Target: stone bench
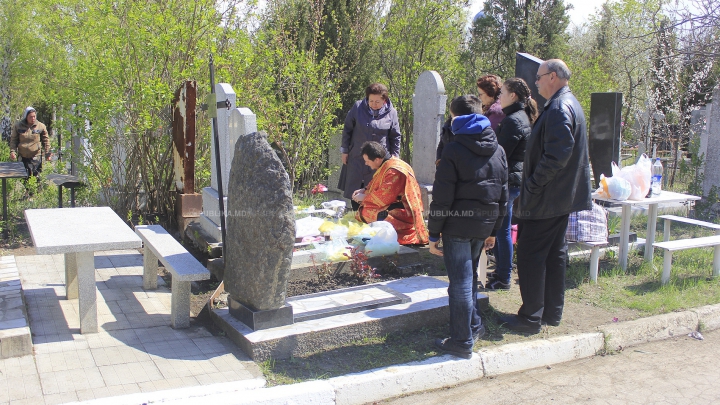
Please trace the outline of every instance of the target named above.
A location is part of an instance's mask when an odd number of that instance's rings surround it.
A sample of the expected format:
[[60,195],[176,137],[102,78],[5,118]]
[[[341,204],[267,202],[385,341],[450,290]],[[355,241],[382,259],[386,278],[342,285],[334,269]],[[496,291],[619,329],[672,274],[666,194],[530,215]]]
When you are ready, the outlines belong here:
[[653,246],[664,250],[664,262],[661,280],[662,284],[665,284],[669,281],[672,261],[672,253],[675,251],[693,248],[710,247],[714,247],[713,273],[713,277],[720,276],[720,235],[714,236],[678,240],[670,241],[666,241],[653,243]]
[[143,289],[157,289],[158,259],[172,275],[171,294],[171,327],[176,328],[184,328],[189,327],[190,319],[190,285],[191,281],[205,280],[210,278],[210,272],[198,261],[160,225],[141,225],[135,227],[135,232],[142,240],[144,244],[143,267]]
[[716,224],[695,219],[683,217],[672,215],[662,215],[657,218],[664,219],[664,241],[670,241],[670,236],[671,222],[673,221],[687,224],[699,226],[715,230],[716,235],[720,235],[720,224]]
[[590,248],[591,252],[589,261],[590,263],[590,268],[589,272],[591,281],[597,284],[597,281],[599,266],[600,248],[607,245],[607,242],[584,242],[578,241],[576,243]]

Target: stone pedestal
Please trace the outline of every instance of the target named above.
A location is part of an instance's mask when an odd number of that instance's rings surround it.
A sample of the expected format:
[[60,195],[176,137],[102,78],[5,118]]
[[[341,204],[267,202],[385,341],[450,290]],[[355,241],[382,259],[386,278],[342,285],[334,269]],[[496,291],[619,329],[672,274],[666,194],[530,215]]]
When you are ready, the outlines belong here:
[[241,303],[229,297],[228,300],[228,306],[230,314],[255,331],[293,324],[293,307],[287,304],[279,308],[270,310],[258,311],[252,310]]

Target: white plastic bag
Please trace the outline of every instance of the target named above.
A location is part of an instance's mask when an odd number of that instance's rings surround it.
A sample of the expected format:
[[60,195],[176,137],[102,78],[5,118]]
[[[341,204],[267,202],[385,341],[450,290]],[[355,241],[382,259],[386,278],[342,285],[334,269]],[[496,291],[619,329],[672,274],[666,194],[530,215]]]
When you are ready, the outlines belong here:
[[643,200],[650,190],[652,170],[652,161],[643,153],[636,164],[624,167],[616,172],[617,165],[613,162],[613,176],[619,176],[625,179],[630,183],[631,192],[627,199],[634,200]]
[[397,240],[397,233],[391,224],[385,221],[376,221],[371,224],[371,227],[376,228],[380,228],[376,234],[368,241],[365,247],[365,252],[368,257],[372,257],[396,254],[399,252],[400,246]]
[[302,238],[306,236],[315,236],[321,234],[319,227],[325,221],[321,218],[318,218],[310,216],[296,220],[296,238]]
[[606,177],[601,173],[600,182],[600,187],[597,191],[602,197],[614,199],[619,201],[623,201],[627,199],[631,192],[631,187],[629,182],[620,176]]

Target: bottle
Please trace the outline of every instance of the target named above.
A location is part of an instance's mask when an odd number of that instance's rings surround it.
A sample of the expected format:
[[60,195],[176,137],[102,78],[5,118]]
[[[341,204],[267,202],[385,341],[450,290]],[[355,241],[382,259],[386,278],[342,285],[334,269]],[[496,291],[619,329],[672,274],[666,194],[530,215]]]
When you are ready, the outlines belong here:
[[652,196],[658,196],[661,192],[661,188],[663,171],[663,167],[659,159],[657,157],[652,166],[652,175],[651,186]]

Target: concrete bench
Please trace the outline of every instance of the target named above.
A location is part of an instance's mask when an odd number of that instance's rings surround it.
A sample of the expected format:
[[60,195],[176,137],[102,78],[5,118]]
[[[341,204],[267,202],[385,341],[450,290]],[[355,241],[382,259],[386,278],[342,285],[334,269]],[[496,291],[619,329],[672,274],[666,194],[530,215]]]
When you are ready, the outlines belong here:
[[605,242],[584,242],[578,241],[577,243],[585,246],[591,249],[590,260],[590,280],[597,284],[597,279],[599,267],[600,248],[605,246],[609,243]]
[[672,215],[664,215],[657,217],[664,220],[664,230],[663,234],[665,242],[670,240],[670,230],[672,221],[694,225],[703,227],[715,230],[716,235],[720,235],[720,224],[716,224],[699,220],[683,217]]
[[157,289],[158,259],[172,275],[171,296],[171,327],[176,328],[184,328],[189,327],[190,319],[190,285],[191,281],[205,280],[210,278],[210,272],[198,261],[160,225],[143,225],[135,227],[135,232],[142,240],[144,244],[144,255],[143,289]]
[[710,247],[714,247],[713,273],[713,277],[720,276],[720,235],[713,236],[660,242],[653,243],[653,246],[664,250],[664,262],[661,280],[662,284],[665,284],[669,281],[672,261],[672,253],[675,251],[693,248]]

